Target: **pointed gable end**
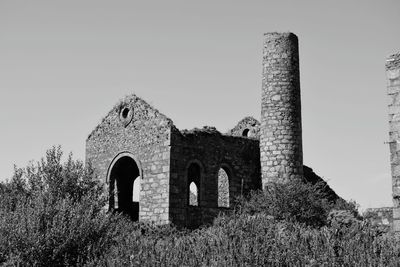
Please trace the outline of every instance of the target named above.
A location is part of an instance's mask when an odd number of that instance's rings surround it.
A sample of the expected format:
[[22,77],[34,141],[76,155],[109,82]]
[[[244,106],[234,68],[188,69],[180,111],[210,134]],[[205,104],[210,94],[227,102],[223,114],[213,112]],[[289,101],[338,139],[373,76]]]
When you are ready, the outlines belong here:
[[147,165],[144,163],[159,160],[158,157],[168,158],[164,153],[168,153],[171,142],[171,128],[173,124],[172,120],[167,117],[151,106],[146,102],[135,95],[130,95],[119,101],[103,119],[99,125],[91,132],[86,141],[86,162],[91,162],[100,179],[106,180],[109,167],[113,159],[122,153],[129,153],[135,157],[140,164]]
[[88,136],[87,141],[91,140],[96,136],[120,134],[126,135],[128,133],[138,132],[136,133],[138,134],[143,131],[148,135],[154,132],[158,132],[157,129],[173,125],[173,121],[160,112],[145,101],[134,94],[125,97],[119,101],[116,104]]

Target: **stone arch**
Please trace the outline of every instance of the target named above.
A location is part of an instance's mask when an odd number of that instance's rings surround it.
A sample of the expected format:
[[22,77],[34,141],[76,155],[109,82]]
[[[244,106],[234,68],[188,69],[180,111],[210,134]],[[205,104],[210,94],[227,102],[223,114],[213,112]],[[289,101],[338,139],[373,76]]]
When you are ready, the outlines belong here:
[[109,183],[111,170],[115,163],[121,158],[127,156],[133,159],[138,167],[139,171],[139,175],[143,180],[143,176],[142,165],[139,159],[132,154],[132,153],[127,151],[123,151],[123,152],[118,153],[112,160],[108,168],[107,172],[106,183]]
[[231,188],[231,184],[232,178],[231,179],[232,174],[231,170],[228,165],[224,164],[222,164],[219,169],[218,172],[218,177],[217,181],[218,189],[217,187],[218,197],[218,207],[226,207],[226,208],[230,207]]
[[132,220],[137,221],[139,217],[139,201],[134,201],[133,198],[134,186],[141,186],[137,183],[140,176],[142,178],[142,173],[140,163],[135,159],[131,153],[127,152],[124,152],[117,155],[113,160],[109,167],[107,177],[109,188],[109,209],[111,210],[120,212],[129,216]]
[[[193,160],[188,163],[186,170],[186,178],[187,205],[190,206],[200,206],[200,205],[202,198],[202,188],[203,168],[201,162],[197,160]],[[192,191],[191,193],[191,188],[197,190],[197,196],[192,196],[196,194]]]
[[242,133],[242,136],[245,137],[249,137],[250,131],[250,129],[246,128],[245,128]]

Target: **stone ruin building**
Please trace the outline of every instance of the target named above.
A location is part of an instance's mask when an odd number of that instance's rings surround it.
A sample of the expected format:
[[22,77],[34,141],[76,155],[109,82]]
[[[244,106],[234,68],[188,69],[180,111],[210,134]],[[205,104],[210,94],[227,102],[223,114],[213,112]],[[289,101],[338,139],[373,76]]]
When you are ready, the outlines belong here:
[[[321,179],[303,164],[298,39],[293,33],[268,33],[264,35],[261,122],[251,117],[244,118],[226,134],[222,134],[212,127],[206,127],[202,129],[180,130],[175,127],[172,120],[135,95],[129,96],[119,102],[90,134],[86,142],[86,161],[91,163],[98,177],[107,184],[109,192],[109,207],[130,215],[133,220],[150,221],[158,223],[172,223],[179,226],[194,227],[212,221],[219,212],[228,211],[234,198],[255,189],[261,189],[267,182],[274,181],[283,182],[305,176],[310,181]],[[140,198],[133,199],[135,189]],[[332,197],[338,196],[331,190]]]

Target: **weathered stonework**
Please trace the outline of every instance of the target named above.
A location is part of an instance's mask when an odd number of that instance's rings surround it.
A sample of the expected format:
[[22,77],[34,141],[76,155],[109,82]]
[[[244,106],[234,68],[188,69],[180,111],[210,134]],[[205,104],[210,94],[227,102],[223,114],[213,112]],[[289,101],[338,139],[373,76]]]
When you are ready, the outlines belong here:
[[[98,177],[110,186],[110,176],[113,164],[123,156],[130,157],[135,161],[140,173],[140,184],[141,188],[140,193],[139,218],[142,220],[149,220],[159,222],[169,222],[169,185],[170,174],[169,170],[170,164],[170,141],[172,121],[142,100],[134,95],[132,95],[120,101],[107,115],[99,125],[89,136],[86,142],[86,161],[91,162]],[[127,120],[121,118],[124,108],[128,108],[132,114],[132,118]]]
[[379,226],[383,231],[388,232],[392,229],[393,223],[393,208],[391,207],[384,207],[380,208],[370,208],[365,211],[363,215],[363,217],[369,221],[372,225]]
[[389,136],[390,158],[392,178],[393,213],[393,229],[398,235],[400,232],[400,53],[388,57],[386,64],[387,86],[387,90],[389,101],[388,110],[389,114],[388,118],[389,122]]
[[245,118],[238,122],[238,124],[232,129],[228,132],[229,135],[246,137],[258,139],[260,138],[260,122],[252,117],[245,117]]
[[[224,168],[227,172],[229,179],[229,193],[230,203],[236,197],[247,193],[252,189],[260,188],[260,183],[259,141],[252,139],[240,137],[224,135],[212,128],[197,129],[190,131],[183,131],[173,128],[171,135],[170,204],[170,213],[172,221],[176,224],[181,225],[187,221],[190,227],[194,227],[198,224],[210,222],[214,217],[208,214],[224,210],[224,208],[218,207],[218,174],[220,169]],[[193,207],[188,205],[188,169],[191,164],[195,164],[200,167],[199,196],[199,207]]]
[[262,181],[263,185],[272,181],[285,181],[302,177],[303,170],[301,112],[300,94],[299,57],[297,36],[292,33],[266,33],[265,38],[263,56],[262,104],[261,111],[261,122],[260,143],[261,165]]
[[[262,185],[270,181],[284,181],[303,177],[302,152],[298,49],[297,37],[291,33],[271,33],[265,35],[263,70],[262,101],[261,123],[252,117],[246,117],[227,133],[222,134],[212,127],[182,131],[176,128],[170,119],[134,95],[125,98],[115,106],[89,136],[86,142],[86,160],[92,164],[97,175],[107,186],[109,193],[109,208],[130,215],[133,220],[152,221],[159,223],[172,223],[179,226],[194,227],[211,222],[220,212],[229,212],[234,199],[255,189],[261,189]],[[305,181],[316,183],[322,180],[309,168],[304,166]],[[333,202],[338,196],[327,186],[327,194]],[[139,201],[133,200],[133,192],[139,187]]]

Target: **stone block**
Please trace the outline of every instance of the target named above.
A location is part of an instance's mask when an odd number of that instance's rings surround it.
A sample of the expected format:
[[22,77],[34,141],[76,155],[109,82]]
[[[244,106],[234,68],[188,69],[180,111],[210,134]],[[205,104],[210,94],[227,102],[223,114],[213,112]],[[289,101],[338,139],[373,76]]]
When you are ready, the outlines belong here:
[[392,228],[394,232],[400,232],[400,220],[393,220],[393,228]]
[[391,166],[391,170],[392,176],[400,176],[400,165],[398,164],[392,164]]
[[394,85],[393,82],[388,82],[388,85],[387,90],[388,94],[396,94],[400,92],[400,86],[398,85]]
[[392,188],[392,194],[394,198],[396,197],[400,197],[400,187],[394,186]]
[[400,112],[400,105],[390,105],[388,108],[389,112],[388,110],[389,114],[399,114]]
[[396,220],[396,219],[400,220],[400,207],[394,207],[393,210],[393,219]]
[[387,70],[386,72],[388,80],[400,79],[400,68],[396,68],[398,69]]

